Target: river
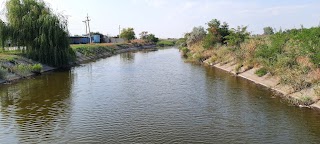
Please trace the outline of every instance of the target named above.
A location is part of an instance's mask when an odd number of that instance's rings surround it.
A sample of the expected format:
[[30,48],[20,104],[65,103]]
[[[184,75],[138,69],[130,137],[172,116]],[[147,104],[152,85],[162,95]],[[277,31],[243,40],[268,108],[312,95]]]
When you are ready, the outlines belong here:
[[79,66],[67,71],[53,72],[27,80],[23,80],[13,84],[0,86],[0,143],[8,144],[17,143],[300,143],[320,143],[320,113],[314,110],[297,108],[275,96],[269,90],[238,77],[232,75],[218,69],[187,63],[182,59],[177,49],[170,48],[151,52],[125,53]]

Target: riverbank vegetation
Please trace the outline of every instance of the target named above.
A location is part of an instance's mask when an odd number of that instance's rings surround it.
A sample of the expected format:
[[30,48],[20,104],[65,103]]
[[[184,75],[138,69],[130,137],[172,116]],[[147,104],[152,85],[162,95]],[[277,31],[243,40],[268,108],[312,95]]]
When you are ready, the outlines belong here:
[[[249,70],[253,68],[257,68],[256,75],[261,76],[268,75],[280,78],[279,84],[288,85],[293,88],[293,92],[297,92],[307,88],[314,88],[315,92],[319,92],[320,74],[320,27],[306,28],[302,27],[298,29],[281,30],[276,32],[275,33],[271,27],[265,27],[263,35],[251,35],[245,26],[240,26],[236,28],[229,28],[228,24],[226,23],[221,24],[219,20],[214,19],[208,23],[206,31],[203,27],[196,27],[189,33],[185,34],[184,38],[180,39],[180,49],[183,55],[190,61],[201,62],[206,61],[212,64],[221,64],[232,63],[236,65],[235,71],[242,72]],[[320,93],[316,93],[318,97],[315,99],[319,99]]]

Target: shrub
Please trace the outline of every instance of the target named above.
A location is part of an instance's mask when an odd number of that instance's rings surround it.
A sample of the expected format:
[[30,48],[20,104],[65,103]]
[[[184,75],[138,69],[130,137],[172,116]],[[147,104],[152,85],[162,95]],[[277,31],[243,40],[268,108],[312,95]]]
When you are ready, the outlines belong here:
[[238,64],[235,69],[236,72],[238,73],[241,69],[243,66],[243,64]]
[[154,36],[156,35],[152,34],[150,34],[146,36],[146,40],[149,42],[157,43],[159,40],[160,39]]
[[186,47],[187,47],[187,43],[186,42],[187,38],[180,38],[180,39],[176,41],[176,45],[177,45],[179,49]]
[[254,73],[258,76],[261,77],[267,74],[268,72],[269,71],[265,68],[261,68],[259,69]]
[[41,64],[34,64],[32,67],[32,72],[39,73],[42,71],[43,67]]
[[312,97],[308,96],[303,96],[301,99],[302,104],[307,105],[311,105],[313,102]]
[[192,57],[192,61],[195,62],[202,62],[208,59],[210,57],[208,57],[202,52],[197,52],[193,54]]
[[303,89],[307,88],[311,86],[311,82],[310,81],[306,79],[306,74],[304,74],[302,70],[296,69],[284,68],[281,73],[277,74],[280,76],[280,83],[285,84],[291,86],[294,90],[294,92],[297,92],[302,90]]
[[12,63],[15,63],[14,59],[15,61],[15,57],[8,57],[7,60],[8,61]]
[[23,64],[19,64],[13,67],[13,71],[17,74],[24,77],[28,76],[31,72],[32,70],[32,65]]
[[209,49],[217,45],[218,44],[226,44],[226,36],[230,35],[229,26],[225,21],[221,26],[221,22],[219,20],[215,19],[214,19],[207,23],[208,27],[207,32],[208,30],[208,34],[205,37],[203,42],[203,46],[205,49]]
[[0,78],[4,80],[7,78],[8,73],[7,69],[6,69],[2,67],[0,67]]
[[182,55],[185,57],[187,57],[187,54],[190,50],[186,47],[182,47],[184,48],[181,48]]
[[228,45],[229,46],[233,46],[240,47],[240,44],[245,41],[245,40],[249,38],[250,33],[248,32],[247,31],[247,27],[241,27],[239,25],[237,29],[233,29],[231,30],[229,35],[227,36],[226,37],[226,41]]

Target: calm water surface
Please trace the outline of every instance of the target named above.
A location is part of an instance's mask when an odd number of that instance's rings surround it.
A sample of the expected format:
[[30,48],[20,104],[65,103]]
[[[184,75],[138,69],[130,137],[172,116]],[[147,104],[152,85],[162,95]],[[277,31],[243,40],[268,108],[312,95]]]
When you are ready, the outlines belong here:
[[74,68],[70,71],[58,72],[43,75],[31,80],[24,80],[16,84],[0,86],[0,143],[8,144],[17,143],[162,143],[298,143],[320,143],[320,113],[315,111],[293,107],[277,98],[273,98],[272,93],[265,89],[240,78],[235,77],[217,69],[184,63],[177,49],[172,48],[153,52],[146,52],[128,53],[115,56]]

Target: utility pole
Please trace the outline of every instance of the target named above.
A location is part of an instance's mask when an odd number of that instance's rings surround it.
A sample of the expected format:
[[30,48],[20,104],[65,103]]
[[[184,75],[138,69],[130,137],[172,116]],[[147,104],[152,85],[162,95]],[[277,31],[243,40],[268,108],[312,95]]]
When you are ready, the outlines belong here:
[[85,23],[86,30],[85,34],[88,34],[88,32],[87,28],[88,30],[87,25],[87,21],[85,20],[86,21],[81,21]]
[[119,24],[119,37],[120,39],[121,28]]
[[[90,41],[91,44],[92,42],[91,34],[90,27],[90,22],[91,20],[89,18],[88,13],[86,19],[87,20],[82,21],[85,23],[86,29],[86,34],[88,34]],[[89,29],[89,34],[88,32]]]
[[90,23],[91,19],[90,21],[89,17],[87,13],[87,17],[88,27],[89,33],[90,43],[92,43],[91,33],[90,28]]

